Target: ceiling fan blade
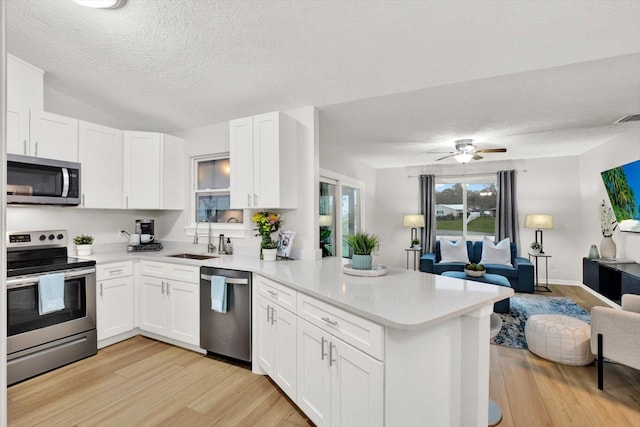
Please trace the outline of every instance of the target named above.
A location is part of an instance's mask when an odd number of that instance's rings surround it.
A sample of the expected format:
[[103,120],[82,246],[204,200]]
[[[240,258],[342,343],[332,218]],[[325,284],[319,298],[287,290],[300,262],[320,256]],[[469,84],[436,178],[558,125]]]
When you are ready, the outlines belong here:
[[474,153],[472,157],[473,160],[479,160],[483,158],[483,156],[481,156],[476,153]]
[[477,153],[502,153],[507,152],[507,149],[505,148],[488,148],[484,149],[478,149],[474,151]]
[[452,157],[456,155],[455,153],[451,154],[437,159],[434,161],[438,161],[443,160],[447,158]]

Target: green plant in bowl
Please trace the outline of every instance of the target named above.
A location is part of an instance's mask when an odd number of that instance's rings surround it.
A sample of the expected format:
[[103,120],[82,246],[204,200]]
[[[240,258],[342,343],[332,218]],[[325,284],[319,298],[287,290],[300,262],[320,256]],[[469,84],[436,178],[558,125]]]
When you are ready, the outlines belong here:
[[73,238],[74,244],[79,245],[88,245],[93,244],[94,240],[94,237],[90,235],[78,235],[80,236],[76,236]]

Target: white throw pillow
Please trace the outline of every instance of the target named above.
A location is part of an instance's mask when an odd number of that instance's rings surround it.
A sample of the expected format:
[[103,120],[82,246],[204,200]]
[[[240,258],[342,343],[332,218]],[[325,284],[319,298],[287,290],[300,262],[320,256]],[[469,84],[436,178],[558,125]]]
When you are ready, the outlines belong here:
[[483,240],[483,244],[482,255],[480,263],[483,264],[499,264],[512,266],[511,261],[511,256],[510,239],[506,238],[496,244],[492,240],[485,236]]
[[454,242],[446,240],[440,240],[440,244],[441,262],[458,262],[469,263],[466,239],[462,236],[458,241]]

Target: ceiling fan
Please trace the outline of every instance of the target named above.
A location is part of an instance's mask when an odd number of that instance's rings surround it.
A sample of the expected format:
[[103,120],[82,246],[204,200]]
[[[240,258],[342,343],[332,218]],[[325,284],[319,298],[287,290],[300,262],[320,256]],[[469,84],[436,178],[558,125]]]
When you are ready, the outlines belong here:
[[451,157],[453,157],[460,163],[466,163],[472,160],[478,160],[484,158],[477,153],[503,153],[508,150],[505,148],[489,148],[483,149],[479,148],[474,144],[472,139],[461,139],[455,141],[455,152],[449,152],[449,155],[436,159],[438,161]]

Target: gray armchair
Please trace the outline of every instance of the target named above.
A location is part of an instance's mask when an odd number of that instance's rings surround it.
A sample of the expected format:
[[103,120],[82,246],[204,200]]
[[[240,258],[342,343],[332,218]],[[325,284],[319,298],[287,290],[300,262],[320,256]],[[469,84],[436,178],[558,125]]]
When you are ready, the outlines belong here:
[[598,356],[598,388],[603,391],[603,358],[605,357],[611,360],[636,369],[640,369],[640,295],[624,294],[622,298],[622,310],[605,307],[593,307],[591,311],[591,351]]

